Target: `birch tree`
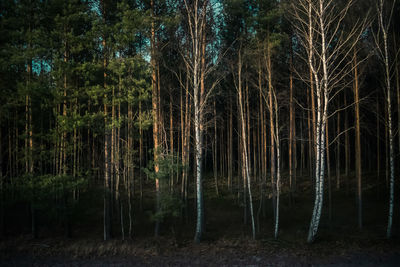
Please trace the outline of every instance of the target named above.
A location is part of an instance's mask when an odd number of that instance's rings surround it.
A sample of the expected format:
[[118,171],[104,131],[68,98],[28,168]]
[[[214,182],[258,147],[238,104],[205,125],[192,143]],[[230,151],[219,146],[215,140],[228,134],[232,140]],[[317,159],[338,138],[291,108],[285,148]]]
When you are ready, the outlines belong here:
[[294,20],[293,25],[300,41],[307,54],[307,62],[312,73],[312,78],[302,78],[308,83],[314,85],[313,90],[316,96],[316,107],[314,160],[315,166],[314,172],[315,180],[315,195],[314,206],[307,241],[313,242],[317,233],[322,211],[325,169],[326,131],[326,125],[328,118],[328,109],[329,103],[335,96],[337,91],[342,89],[342,84],[343,78],[351,72],[351,62],[348,58],[351,50],[355,45],[359,39],[364,29],[364,23],[356,23],[350,27],[350,31],[344,31],[343,26],[345,18],[354,1],[349,1],[342,7],[331,0],[300,0],[293,3],[293,14]]
[[391,82],[391,69],[390,71],[391,63],[389,57],[390,57],[388,47],[388,33],[392,16],[394,10],[395,0],[392,2],[392,6],[389,10],[389,16],[384,16],[386,15],[384,3],[386,1],[379,0],[377,10],[379,29],[378,33],[375,37],[376,46],[381,61],[384,67],[384,81],[386,101],[386,109],[389,144],[390,187],[389,196],[389,208],[388,217],[387,234],[387,238],[391,238],[392,234],[393,207],[394,205],[394,152],[393,135],[392,114],[391,93],[392,95]]
[[[241,46],[238,53],[238,60],[237,67],[238,65],[237,73],[237,77],[235,80],[235,86],[237,90],[238,96],[239,109],[240,119],[241,132],[242,154],[242,161],[244,165],[244,177],[246,185],[248,191],[250,212],[252,227],[252,236],[255,240],[255,224],[254,217],[252,196],[250,175],[249,164],[248,150],[247,141],[250,136],[246,135],[246,125],[245,120],[243,103],[244,101],[243,97],[242,82],[242,57]],[[243,195],[246,196],[246,194]]]
[[207,42],[206,34],[207,24],[207,15],[212,13],[212,4],[207,0],[202,1],[198,0],[191,1],[184,0],[184,5],[187,17],[188,36],[189,52],[183,53],[183,59],[187,67],[189,77],[192,90],[192,94],[194,110],[195,154],[195,161],[196,191],[196,201],[197,211],[196,228],[194,240],[197,244],[201,241],[204,225],[203,189],[202,185],[203,177],[202,163],[203,161],[203,151],[204,119],[205,107],[210,94],[220,80],[218,78],[208,86],[207,91],[205,82],[208,76],[215,68],[218,62],[211,64],[206,64]]

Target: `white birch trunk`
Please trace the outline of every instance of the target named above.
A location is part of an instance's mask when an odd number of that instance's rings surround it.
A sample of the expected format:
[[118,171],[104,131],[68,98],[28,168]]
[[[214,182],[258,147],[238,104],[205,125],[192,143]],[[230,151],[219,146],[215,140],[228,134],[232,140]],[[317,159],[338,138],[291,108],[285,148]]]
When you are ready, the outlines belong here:
[[392,125],[391,102],[391,93],[390,74],[390,70],[388,54],[387,35],[387,25],[384,25],[383,20],[383,0],[380,0],[379,5],[379,12],[378,12],[380,28],[382,32],[383,36],[383,46],[384,51],[383,51],[385,71],[385,82],[387,93],[386,92],[387,102],[387,112],[388,124],[389,146],[389,153],[390,175],[390,186],[389,205],[389,209],[387,231],[387,238],[391,238],[392,234],[392,226],[394,203],[394,157],[393,136]]
[[279,129],[279,125],[278,108],[276,96],[275,92],[274,90],[275,102],[275,138],[277,157],[276,176],[277,174],[276,187],[276,208],[275,225],[274,234],[275,240],[278,236],[279,224],[279,214],[280,194],[280,175],[281,177],[280,168],[280,146]]
[[247,147],[246,143],[246,131],[243,108],[243,101],[241,83],[241,52],[239,49],[238,75],[238,84],[239,104],[241,120],[241,124],[242,134],[241,133],[242,140],[242,144],[243,158],[245,169],[245,178],[247,183],[247,187],[249,196],[249,201],[250,211],[252,226],[252,236],[254,240],[255,238],[255,233],[256,235],[255,226],[252,198],[251,183],[250,178],[249,163]]

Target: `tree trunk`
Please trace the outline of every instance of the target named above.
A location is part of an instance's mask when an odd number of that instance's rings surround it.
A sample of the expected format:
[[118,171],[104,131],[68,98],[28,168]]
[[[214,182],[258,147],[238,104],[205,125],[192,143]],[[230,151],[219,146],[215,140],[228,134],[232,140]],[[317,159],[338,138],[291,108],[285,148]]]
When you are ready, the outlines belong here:
[[[241,75],[242,62],[241,59],[241,52],[239,49],[238,62],[238,86],[237,84],[238,95],[239,109],[241,120],[241,126],[242,152],[242,156],[245,173],[245,179],[247,183],[247,187],[249,196],[249,201],[250,213],[252,225],[252,236],[255,240],[255,225],[253,209],[252,195],[251,186],[248,155],[247,152],[246,131],[246,127],[245,118],[243,110],[243,98],[242,94]],[[244,198],[246,195],[244,193]]]
[[[349,191],[349,177],[350,159],[350,145],[348,129],[349,125],[348,120],[348,112],[346,108],[345,113],[345,157],[345,170],[346,184],[346,188],[347,194]],[[345,92],[344,95],[344,104],[347,108],[347,97]]]
[[314,148],[314,152],[310,150],[310,173],[313,177],[313,162],[317,160],[314,157],[315,153],[319,153],[316,151],[317,147],[315,144],[316,142],[316,125],[316,121],[314,93],[314,84],[313,73],[312,69],[313,51],[314,47],[313,40],[314,39],[313,35],[314,28],[313,30],[312,15],[313,13],[312,8],[312,4],[310,0],[308,7],[308,41],[309,39],[308,47],[309,51],[308,56],[309,69],[310,89],[311,108],[312,120],[312,133],[310,136],[310,148]]
[[[337,117],[337,128],[336,153],[336,188],[339,189],[340,189],[341,178],[340,169],[340,163],[341,159],[340,154],[340,130],[340,112],[338,112]],[[328,130],[327,133],[328,135]]]
[[275,113],[275,139],[276,143],[277,161],[276,171],[277,175],[276,180],[276,208],[275,225],[274,236],[276,240],[278,236],[279,224],[279,214],[280,194],[280,179],[281,175],[280,166],[280,148],[279,127],[278,106],[275,90],[273,88],[274,92]]
[[378,10],[379,21],[380,29],[383,35],[383,58],[385,69],[385,77],[386,95],[387,109],[388,127],[389,149],[390,173],[390,181],[389,210],[388,217],[387,234],[387,238],[391,238],[392,234],[392,221],[393,217],[394,195],[394,157],[393,136],[392,125],[391,102],[391,93],[390,72],[390,68],[388,48],[387,39],[387,25],[384,25],[383,18],[383,0],[380,0]]
[[264,117],[263,100],[262,102],[263,97],[262,76],[262,67],[260,62],[258,65],[258,76],[259,98],[259,120],[260,132],[259,130],[260,138],[260,146],[261,144],[260,152],[260,156],[261,176],[261,184],[260,188],[261,192],[260,203],[260,207],[259,212],[262,212],[263,217],[265,217],[266,213],[265,195],[266,191],[267,183],[266,173],[267,175],[266,167],[267,169],[266,162],[266,150],[267,150],[265,125],[266,125]]
[[[213,165],[214,179],[216,196],[219,196],[218,184],[218,180],[217,161],[217,151],[218,147],[217,136],[217,121],[216,104],[216,100],[214,97],[214,110],[213,108],[214,116],[214,131],[213,150]],[[220,158],[222,155],[221,153]]]
[[288,157],[289,169],[289,190],[290,206],[292,202],[293,184],[293,132],[294,121],[293,98],[293,87],[292,66],[292,57],[290,57],[290,72],[289,93],[289,128],[288,153],[289,159]]
[[380,116],[379,109],[379,99],[377,95],[377,102],[376,121],[376,125],[377,135],[376,133],[377,139],[376,138],[377,146],[377,179],[376,177],[377,183],[377,196],[379,199],[380,183],[380,143],[380,121],[379,114]]
[[[142,210],[143,204],[143,178],[142,174],[143,160],[143,131],[142,122],[143,118],[142,111],[142,102],[141,97],[142,99],[141,92],[139,94],[139,142],[139,182],[140,198],[139,202],[140,208],[140,210]],[[130,132],[127,133],[130,134]]]
[[[159,142],[159,135],[160,137],[159,128],[159,109],[158,88],[157,84],[160,81],[157,81],[156,68],[156,53],[155,55],[156,46],[155,27],[154,2],[155,1],[151,0],[150,4],[151,6],[151,15],[152,19],[151,26],[151,55],[152,77],[152,105],[153,127],[153,132],[154,164],[154,168],[156,179],[155,178],[156,196],[156,213],[160,212],[160,205],[161,197],[160,186],[160,182],[158,177],[159,167],[158,161],[160,151]],[[159,228],[160,222],[157,215],[154,233],[156,237],[159,235]]]
[[[173,164],[174,160],[174,138],[173,119],[173,111],[172,102],[173,104],[172,96],[172,92],[170,92],[169,114],[170,118],[170,127],[169,132],[170,142],[169,140],[170,146],[169,150],[170,152],[170,156],[171,164]],[[170,178],[169,176],[170,182],[170,192],[173,193],[174,189],[174,180],[173,171],[171,167],[170,174]]]
[[188,17],[191,22],[191,39],[193,47],[192,56],[193,89],[194,109],[195,143],[195,159],[196,181],[196,203],[197,209],[196,230],[194,240],[195,243],[199,243],[201,240],[204,228],[203,186],[203,172],[202,168],[203,158],[203,131],[204,129],[203,114],[205,99],[205,86],[204,82],[205,76],[205,49],[206,45],[205,32],[205,16],[207,1],[204,2],[199,15],[199,10],[200,6],[197,0],[193,4],[193,9],[190,9],[186,1],[185,2],[188,12]]
[[272,68],[271,63],[270,44],[268,40],[267,47],[266,61],[267,65],[268,87],[268,105],[270,121],[270,138],[271,148],[270,146],[271,178],[272,193],[273,197],[272,200],[273,205],[274,217],[275,223],[278,219],[277,214],[277,194],[276,187],[277,189],[276,178],[276,167],[275,163],[276,163],[275,153],[276,149],[275,144],[275,131],[274,116],[275,118],[273,99],[274,95],[272,83]]
[[229,123],[228,146],[228,189],[232,192],[233,169],[233,112],[232,101],[230,101],[229,106]]
[[[104,122],[105,127],[104,146],[104,241],[109,240],[111,236],[111,216],[110,212],[111,204],[111,181],[110,177],[109,156],[109,136],[107,128],[108,128],[108,121],[107,116],[108,118],[107,107],[107,94],[104,94]],[[106,80],[107,76],[106,72],[107,62],[106,57],[104,57],[104,71],[103,75],[104,79],[104,88],[106,92],[107,85]],[[103,39],[103,47],[106,47],[106,43]]]
[[[3,177],[3,165],[2,146],[2,129],[0,125],[0,241],[4,236],[5,229],[4,218],[4,201],[5,201],[3,185],[4,184]],[[0,110],[0,120],[2,116],[2,115]],[[9,162],[11,162],[11,158],[8,158]]]
[[[321,52],[320,50],[322,73],[322,79],[320,84],[317,75],[314,75],[315,85],[316,83],[317,103],[316,139],[316,154],[315,161],[316,165],[315,172],[316,190],[314,208],[307,241],[310,243],[314,241],[319,225],[321,214],[323,201],[323,197],[325,162],[325,127],[328,118],[327,114],[328,98],[328,63],[327,59],[326,34],[324,10],[326,8],[322,0],[320,0],[317,8],[319,13],[317,17],[319,21],[318,28],[321,39]],[[309,66],[314,67],[311,57],[311,61],[309,58]],[[312,16],[312,12],[310,10],[308,16]],[[313,27],[310,22],[310,27]]]
[[355,158],[356,168],[357,190],[358,216],[358,225],[359,229],[362,229],[362,192],[361,169],[361,155],[360,132],[360,125],[359,102],[359,95],[358,74],[357,55],[355,49],[353,54],[354,66],[354,90],[355,112]]

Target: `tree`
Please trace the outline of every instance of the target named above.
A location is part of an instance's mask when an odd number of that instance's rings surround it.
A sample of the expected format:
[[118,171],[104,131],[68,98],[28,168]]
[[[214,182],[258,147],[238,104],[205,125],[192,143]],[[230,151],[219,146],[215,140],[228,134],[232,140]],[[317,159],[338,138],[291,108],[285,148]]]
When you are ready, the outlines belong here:
[[237,67],[238,65],[237,76],[237,82],[235,79],[235,85],[238,93],[239,113],[240,115],[241,133],[242,161],[244,165],[243,176],[245,177],[249,198],[250,213],[252,226],[252,236],[254,240],[256,233],[255,225],[253,207],[253,200],[251,188],[250,172],[249,167],[249,162],[247,141],[249,137],[246,133],[246,127],[243,104],[244,100],[242,90],[242,79],[241,75],[242,71],[242,65],[241,44],[238,53],[238,60]]
[[207,0],[202,1],[198,0],[191,2],[184,0],[184,4],[187,20],[187,31],[188,36],[187,40],[188,44],[187,52],[182,52],[183,59],[189,72],[187,73],[193,92],[192,94],[194,106],[195,155],[196,192],[197,217],[196,224],[196,231],[194,239],[195,243],[200,243],[204,229],[203,185],[203,172],[202,168],[203,156],[203,141],[205,126],[204,115],[207,102],[211,93],[220,80],[220,78],[218,78],[208,86],[206,84],[207,77],[212,73],[219,60],[212,64],[207,63],[207,44],[208,14],[212,14],[212,4]]
[[312,82],[304,77],[303,80],[309,82],[315,86],[315,89],[317,105],[316,110],[317,114],[315,124],[315,168],[314,172],[315,180],[315,198],[314,207],[307,240],[313,242],[317,232],[321,216],[323,197],[325,166],[325,156],[326,126],[328,118],[328,107],[329,103],[336,94],[335,92],[340,86],[344,76],[348,74],[353,69],[348,66],[352,61],[346,62],[347,57],[359,39],[364,29],[364,25],[360,23],[352,25],[347,33],[341,27],[349,10],[354,1],[350,1],[343,6],[335,4],[331,1],[320,0],[316,1],[312,0],[304,0],[293,3],[293,13],[295,21],[293,25],[307,54],[308,61],[308,65],[312,73]]
[[[377,48],[379,52],[380,59],[383,64],[384,68],[384,79],[386,98],[386,106],[387,122],[389,142],[389,151],[390,173],[390,182],[389,205],[388,221],[387,230],[387,238],[391,238],[392,234],[393,207],[394,205],[394,153],[392,121],[392,111],[391,96],[392,92],[391,87],[390,61],[389,57],[388,40],[388,32],[392,16],[394,10],[394,6],[396,1],[394,0],[390,9],[389,10],[389,16],[385,17],[385,10],[384,1],[380,0],[378,4],[378,8],[377,12],[378,18],[379,30],[378,34],[375,39]],[[377,38],[382,36],[383,40],[382,41]],[[387,18],[387,21],[383,18]]]

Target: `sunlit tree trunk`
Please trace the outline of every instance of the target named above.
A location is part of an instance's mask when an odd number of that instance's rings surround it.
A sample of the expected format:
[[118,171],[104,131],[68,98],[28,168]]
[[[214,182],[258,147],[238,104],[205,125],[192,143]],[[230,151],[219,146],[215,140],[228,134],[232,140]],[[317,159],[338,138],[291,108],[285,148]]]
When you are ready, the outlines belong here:
[[331,1],[321,0],[316,1],[308,0],[298,0],[293,5],[294,9],[293,13],[296,21],[293,25],[298,33],[302,44],[307,54],[307,62],[312,74],[309,79],[302,79],[311,82],[315,89],[317,106],[315,110],[316,114],[314,138],[314,149],[315,196],[314,207],[309,230],[308,238],[308,242],[313,242],[317,232],[320,220],[323,200],[324,177],[325,173],[326,126],[328,119],[328,105],[331,97],[335,97],[334,89],[340,86],[338,82],[342,81],[344,76],[350,73],[351,69],[350,67],[339,68],[344,59],[351,53],[352,49],[342,49],[347,46],[354,48],[365,28],[365,21],[351,25],[351,29],[345,37],[337,33],[340,25],[344,24],[344,19],[353,2],[348,0],[345,5],[340,7]]
[[[241,50],[239,50],[238,59],[238,68],[237,85],[238,97],[240,118],[241,124],[240,122],[241,130],[242,158],[242,162],[244,166],[244,173],[246,184],[247,185],[244,190],[248,189],[249,203],[250,212],[252,227],[252,234],[254,240],[255,238],[255,225],[253,209],[252,195],[251,186],[249,166],[248,152],[247,149],[248,149],[247,145],[246,124],[245,120],[243,102],[244,102],[242,90],[242,82],[241,73],[242,69]],[[244,194],[245,199],[247,194]],[[246,206],[246,200],[245,203]]]
[[[309,137],[309,141],[310,143],[309,147],[314,148],[314,152],[310,149],[309,161],[311,162],[310,167],[310,173],[313,178],[313,168],[316,168],[313,163],[316,162],[315,155],[317,153],[316,148],[317,149],[315,142],[316,142],[316,123],[320,123],[316,121],[316,109],[315,105],[313,76],[312,63],[313,59],[314,41],[313,43],[315,32],[314,34],[315,29],[313,28],[312,13],[313,13],[312,8],[312,2],[308,0],[308,14],[307,12],[308,18],[308,49],[309,77],[310,89],[311,111],[312,119],[311,123],[312,127],[312,133]],[[316,183],[315,179],[313,183]],[[308,130],[311,131],[311,128]]]
[[[319,11],[319,16],[317,17],[318,23],[318,28],[321,40],[320,60],[322,67],[321,81],[320,81],[311,58],[309,58],[309,66],[311,66],[316,87],[317,106],[316,137],[315,143],[316,152],[315,161],[316,165],[315,172],[315,177],[316,193],[313,213],[310,225],[308,237],[308,242],[312,242],[314,239],[317,232],[321,215],[323,199],[323,192],[325,164],[325,126],[327,122],[328,89],[328,68],[326,44],[326,39],[325,12],[326,4],[323,0],[319,0],[319,3],[314,7]],[[310,22],[310,32],[316,30],[311,28],[313,24]],[[312,13],[309,7],[309,11],[308,15],[311,16]],[[309,43],[312,44],[313,38],[310,38]],[[312,55],[313,48],[308,53]]]
[[276,153],[277,154],[276,175],[276,208],[275,206],[276,212],[275,223],[274,236],[276,240],[278,236],[279,226],[279,222],[280,202],[280,198],[281,176],[281,169],[280,165],[281,159],[280,141],[279,132],[279,126],[278,107],[278,103],[276,93],[274,89],[274,103],[275,131]]
[[355,112],[355,158],[356,156],[355,163],[356,168],[357,190],[358,214],[358,227],[362,230],[362,192],[361,169],[361,154],[360,131],[360,125],[359,102],[359,95],[358,74],[357,55],[355,49],[353,54],[354,68],[354,86],[353,91],[354,89]]
[[259,124],[260,146],[261,144],[260,151],[260,157],[261,175],[260,196],[261,194],[260,200],[260,204],[258,213],[259,215],[261,211],[264,218],[266,214],[265,196],[267,183],[266,170],[267,166],[266,165],[266,152],[267,148],[266,141],[265,124],[264,111],[264,107],[263,105],[264,101],[262,101],[263,97],[262,76],[262,67],[260,62],[258,65],[258,78],[259,100],[259,115],[258,113],[259,120]]
[[392,124],[391,101],[391,95],[390,68],[388,46],[388,40],[387,31],[389,24],[385,24],[383,16],[384,5],[384,1],[380,0],[378,8],[378,18],[380,30],[383,36],[383,48],[379,47],[382,56],[382,60],[384,64],[384,73],[386,92],[387,122],[388,131],[389,147],[389,154],[390,178],[390,183],[389,206],[388,220],[387,231],[387,238],[391,238],[392,234],[393,207],[394,205],[394,156],[393,135]]
[[187,13],[188,24],[189,28],[189,38],[192,48],[190,53],[187,58],[187,64],[190,65],[190,73],[191,84],[193,88],[194,116],[195,144],[195,165],[196,187],[196,199],[197,213],[195,237],[194,238],[195,243],[199,243],[201,240],[204,228],[203,186],[203,172],[202,168],[203,158],[203,139],[204,123],[203,119],[205,100],[205,85],[206,67],[205,62],[206,34],[206,20],[208,1],[201,2],[197,0],[190,3],[186,0],[184,2]]
[[275,155],[276,149],[275,144],[276,146],[275,139],[275,126],[274,119],[275,115],[274,110],[274,104],[273,99],[274,95],[272,83],[272,68],[271,63],[270,44],[268,39],[266,51],[266,58],[268,86],[268,106],[270,121],[269,119],[270,125],[270,157],[271,183],[273,195],[273,199],[272,199],[274,215],[274,221],[278,220],[277,219],[277,212],[276,208],[277,204],[277,194],[276,187],[277,189],[276,180],[276,160]]
[[[151,15],[152,19],[151,26],[151,58],[152,80],[152,105],[153,127],[153,137],[154,159],[154,168],[156,179],[155,178],[156,200],[156,212],[160,211],[161,192],[160,191],[160,182],[158,176],[159,168],[158,159],[159,161],[160,146],[159,141],[160,137],[159,128],[159,112],[160,107],[158,106],[159,102],[158,95],[158,88],[157,84],[160,82],[157,79],[157,67],[155,49],[156,51],[155,21],[154,8],[154,2],[155,1],[151,0],[150,4],[151,6]],[[159,219],[156,219],[154,234],[157,237],[159,234],[159,227],[160,223]]]

